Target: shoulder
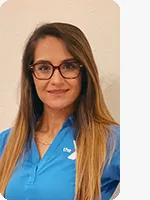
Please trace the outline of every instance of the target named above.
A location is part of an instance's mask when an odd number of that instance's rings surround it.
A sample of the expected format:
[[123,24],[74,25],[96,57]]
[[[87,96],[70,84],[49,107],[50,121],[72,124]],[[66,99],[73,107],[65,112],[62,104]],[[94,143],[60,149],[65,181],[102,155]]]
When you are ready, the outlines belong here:
[[111,135],[108,137],[112,137],[110,136],[115,137],[119,142],[120,138],[120,126],[118,125],[113,125],[109,127],[111,128],[110,129]]
[[111,134],[109,134],[107,142],[107,157],[103,173],[101,178],[102,188],[102,199],[110,199],[117,187],[120,181],[120,126],[118,126],[114,125],[116,126],[111,126],[110,129]]
[[[111,176],[115,176],[116,174],[116,177],[113,177],[119,179],[120,171],[120,126],[114,125],[110,127],[110,133],[107,140],[107,157],[105,167],[105,169],[108,173],[108,170],[111,174]],[[114,173],[111,173],[112,172]]]
[[0,133],[0,158],[7,142],[11,132],[12,128],[8,128],[10,129],[7,129]]
[[110,127],[110,135],[108,136],[107,145],[108,151],[112,149],[110,148],[116,148],[113,150],[117,151],[120,150],[120,126],[116,125],[114,125]]
[[107,175],[112,178],[119,180],[120,178],[120,126],[114,125],[116,126],[111,126],[110,130],[111,132],[112,133],[108,136],[107,145],[107,157],[105,166],[105,170],[104,171],[108,173]]

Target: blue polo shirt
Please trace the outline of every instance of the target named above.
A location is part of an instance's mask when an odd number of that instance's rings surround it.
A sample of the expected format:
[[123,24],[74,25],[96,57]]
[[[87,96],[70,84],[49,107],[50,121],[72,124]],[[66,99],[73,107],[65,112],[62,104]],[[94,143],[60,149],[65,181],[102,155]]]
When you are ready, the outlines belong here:
[[[30,151],[26,148],[24,155],[20,158],[10,179],[6,189],[4,197],[8,200],[74,200],[75,193],[76,155],[76,148],[72,125],[72,119],[70,116],[65,122],[49,148],[41,160],[40,161],[38,150],[34,139],[32,139],[32,143]],[[117,126],[113,126],[113,135],[117,138],[117,143],[114,155],[109,166],[105,166],[101,181],[102,200],[109,200],[113,194],[120,180],[120,152],[119,137],[120,128]],[[4,148],[10,134],[11,129],[8,129],[0,134],[0,158]],[[109,145],[111,138],[108,141],[108,152],[109,150]]]

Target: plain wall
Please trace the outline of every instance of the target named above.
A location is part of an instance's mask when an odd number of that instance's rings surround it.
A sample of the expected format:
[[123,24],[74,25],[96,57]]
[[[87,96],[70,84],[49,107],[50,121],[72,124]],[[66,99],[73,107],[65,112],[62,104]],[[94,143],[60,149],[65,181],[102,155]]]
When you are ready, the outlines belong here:
[[0,9],[0,93],[1,91],[0,100],[0,132],[5,129],[11,127],[17,113],[19,102],[19,95],[18,90],[20,82],[21,62],[24,44],[29,34],[33,31],[37,24],[42,24],[40,23],[59,21],[71,23],[79,27],[86,35],[91,45],[94,55],[100,74],[101,84],[106,102],[114,119],[118,122],[120,121],[120,89],[119,85],[120,75],[120,61],[119,57],[120,45],[120,13],[118,5],[114,1],[110,0],[44,0],[40,1],[32,0],[8,0]]

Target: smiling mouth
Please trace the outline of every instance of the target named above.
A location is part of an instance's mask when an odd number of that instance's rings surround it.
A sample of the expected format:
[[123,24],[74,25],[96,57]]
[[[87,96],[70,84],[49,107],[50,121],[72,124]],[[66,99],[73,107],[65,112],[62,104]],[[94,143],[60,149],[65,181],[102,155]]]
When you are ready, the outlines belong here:
[[67,92],[68,91],[70,90],[68,89],[66,90],[55,90],[47,91],[51,94],[63,94]]

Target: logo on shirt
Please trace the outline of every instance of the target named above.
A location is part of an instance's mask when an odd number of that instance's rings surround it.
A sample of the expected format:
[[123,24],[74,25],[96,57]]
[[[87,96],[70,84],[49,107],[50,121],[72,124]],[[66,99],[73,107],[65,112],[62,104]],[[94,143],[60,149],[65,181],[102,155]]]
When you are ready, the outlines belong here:
[[66,147],[64,147],[63,150],[63,152],[66,152],[71,153],[72,150]]
[[75,160],[77,156],[76,149],[76,145],[75,140],[73,141],[75,150],[72,154],[68,156],[68,159]]
[[71,154],[72,150],[72,149],[67,148],[69,147],[64,147],[63,150],[63,152],[71,153],[67,158],[71,160],[75,160],[76,158],[76,144],[74,139],[73,142],[75,151],[72,153]]
[[8,200],[4,198],[1,194],[0,192],[0,200]]

